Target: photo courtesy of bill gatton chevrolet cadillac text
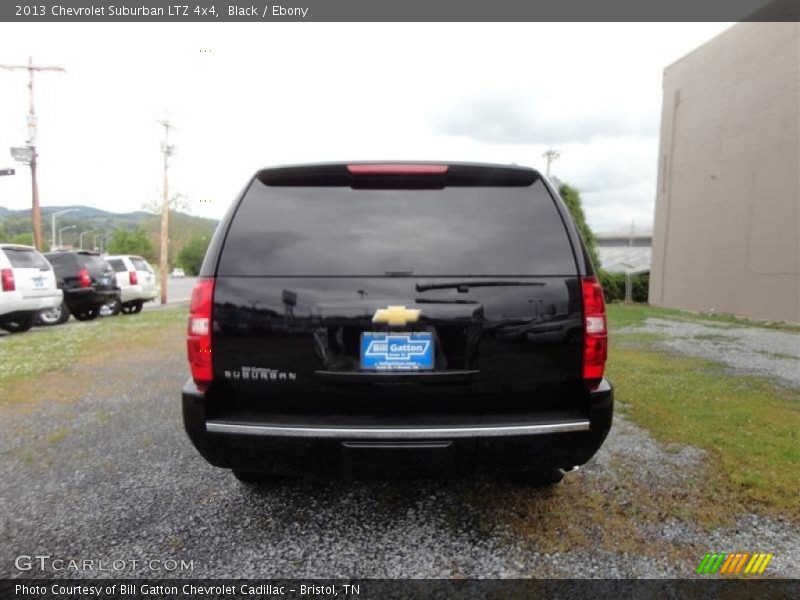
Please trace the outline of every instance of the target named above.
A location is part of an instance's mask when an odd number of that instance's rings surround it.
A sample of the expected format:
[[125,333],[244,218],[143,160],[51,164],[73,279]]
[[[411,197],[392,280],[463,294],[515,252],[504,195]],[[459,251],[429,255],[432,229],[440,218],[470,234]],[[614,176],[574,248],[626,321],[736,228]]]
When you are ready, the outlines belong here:
[[182,390],[185,428],[196,449],[213,465],[230,469],[242,481],[260,481],[272,475],[373,476],[460,474],[490,470],[512,471],[538,482],[555,483],[567,471],[590,460],[606,438],[612,422],[613,389],[603,375],[608,342],[602,291],[574,223],[556,191],[537,171],[522,167],[475,164],[350,163],[265,168],[254,176],[216,229],[191,300],[187,344],[192,377]]

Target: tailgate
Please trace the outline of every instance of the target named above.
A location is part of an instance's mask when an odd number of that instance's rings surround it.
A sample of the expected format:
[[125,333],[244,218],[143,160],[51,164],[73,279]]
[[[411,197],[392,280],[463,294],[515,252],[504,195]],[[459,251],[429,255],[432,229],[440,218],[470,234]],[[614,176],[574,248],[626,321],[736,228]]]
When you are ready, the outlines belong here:
[[96,255],[80,254],[80,260],[81,264],[88,272],[97,290],[102,291],[118,289],[117,275],[109,263],[101,257]]
[[334,165],[312,173],[298,169],[258,174],[228,222],[215,270],[212,337],[214,378],[229,409],[336,411],[353,414],[368,411],[510,411],[557,404],[582,380],[582,303],[577,262],[569,234],[555,197],[533,171],[454,167],[381,165],[354,168]]
[[[445,278],[418,280],[410,278],[336,278],[335,283],[325,278],[218,278],[216,282],[213,331],[215,377],[231,389],[242,407],[319,408],[320,404],[386,407],[401,397],[408,408],[517,406],[535,399],[543,403],[558,399],[565,384],[581,377],[582,337],[578,279],[536,278],[472,281],[468,287],[460,280]],[[425,333],[430,341],[433,361],[431,366],[374,369],[365,358],[369,347],[362,338],[365,334],[391,334],[400,338]],[[403,307],[408,312],[419,311],[416,320],[403,324],[374,323],[375,315],[392,307]]]

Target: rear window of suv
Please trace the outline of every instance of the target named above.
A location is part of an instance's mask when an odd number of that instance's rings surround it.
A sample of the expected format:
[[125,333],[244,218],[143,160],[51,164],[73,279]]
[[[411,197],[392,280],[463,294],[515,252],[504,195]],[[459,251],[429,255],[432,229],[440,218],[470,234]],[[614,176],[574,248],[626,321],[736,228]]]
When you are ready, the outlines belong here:
[[152,268],[147,261],[141,258],[131,257],[130,259],[134,266],[137,271],[142,271],[153,272]]
[[79,257],[83,267],[93,271],[102,272],[106,271],[108,264],[106,260],[100,256],[83,254]]
[[13,268],[33,268],[47,270],[51,269],[50,263],[36,251],[30,249],[20,248],[4,248],[0,251],[4,252],[10,263]]
[[115,272],[123,272],[127,270],[124,261],[121,259],[108,259],[108,263],[111,265]]
[[320,187],[268,186],[255,178],[232,219],[221,254],[217,274],[221,276],[368,276],[403,273],[417,276],[566,275],[576,273],[576,264],[565,226],[551,196],[541,181],[525,187],[447,187],[443,189],[404,190],[358,190],[347,187]]

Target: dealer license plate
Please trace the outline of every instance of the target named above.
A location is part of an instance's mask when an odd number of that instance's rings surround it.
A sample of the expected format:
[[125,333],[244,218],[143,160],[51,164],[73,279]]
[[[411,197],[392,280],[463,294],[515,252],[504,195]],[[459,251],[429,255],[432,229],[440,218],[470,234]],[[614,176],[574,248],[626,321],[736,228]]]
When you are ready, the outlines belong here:
[[400,371],[430,370],[434,368],[434,341],[431,332],[404,332],[400,333],[384,332],[362,332],[361,337],[361,368],[365,370]]

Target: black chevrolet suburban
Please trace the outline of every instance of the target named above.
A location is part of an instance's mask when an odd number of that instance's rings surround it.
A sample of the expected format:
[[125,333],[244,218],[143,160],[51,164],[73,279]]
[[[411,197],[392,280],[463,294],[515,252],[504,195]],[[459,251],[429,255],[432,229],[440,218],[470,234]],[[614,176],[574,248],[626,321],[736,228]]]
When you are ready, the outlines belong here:
[[592,457],[606,438],[612,422],[613,388],[603,375],[608,342],[602,291],[577,230],[557,192],[537,171],[521,167],[478,164],[360,163],[276,167],[257,172],[219,225],[207,252],[191,302],[187,344],[192,377],[182,389],[184,426],[196,449],[213,465],[230,469],[242,481],[258,481],[273,475],[309,474],[351,477],[466,473],[479,470],[511,471],[551,483]]
[[99,316],[101,307],[120,298],[120,289],[117,285],[114,270],[104,258],[97,253],[88,251],[54,251],[44,255],[51,264],[56,275],[58,287],[63,290],[63,301],[61,306],[51,310],[40,312],[38,319],[40,324],[51,325],[66,322],[71,314],[77,319],[83,321],[93,320]]

